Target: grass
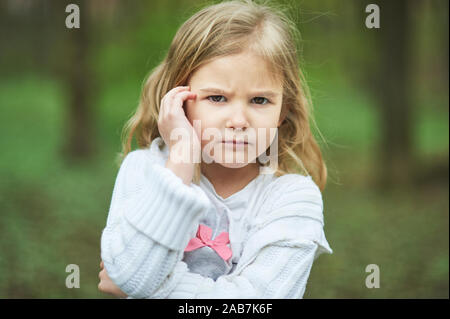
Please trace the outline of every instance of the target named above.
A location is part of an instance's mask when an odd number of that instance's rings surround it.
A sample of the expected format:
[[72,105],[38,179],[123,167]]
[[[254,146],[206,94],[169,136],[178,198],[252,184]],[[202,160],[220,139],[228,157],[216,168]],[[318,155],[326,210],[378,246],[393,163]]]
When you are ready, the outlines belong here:
[[[322,255],[314,264],[304,298],[448,298],[448,187],[431,186],[413,191],[399,189],[391,193],[377,193],[359,183],[346,183],[342,186],[330,184],[324,194],[325,233],[333,251],[333,255]],[[368,289],[365,285],[365,280],[369,273],[364,272],[368,264],[377,264],[380,269],[380,289]],[[352,169],[349,165],[347,172]]]

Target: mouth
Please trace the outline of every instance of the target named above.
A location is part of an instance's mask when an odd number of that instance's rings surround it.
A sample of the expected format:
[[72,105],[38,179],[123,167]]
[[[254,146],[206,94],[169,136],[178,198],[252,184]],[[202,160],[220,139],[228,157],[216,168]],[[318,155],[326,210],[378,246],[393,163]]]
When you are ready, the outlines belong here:
[[222,141],[222,143],[226,144],[241,145],[248,145],[249,143],[245,141],[240,140],[240,141],[235,140],[231,140],[229,141]]

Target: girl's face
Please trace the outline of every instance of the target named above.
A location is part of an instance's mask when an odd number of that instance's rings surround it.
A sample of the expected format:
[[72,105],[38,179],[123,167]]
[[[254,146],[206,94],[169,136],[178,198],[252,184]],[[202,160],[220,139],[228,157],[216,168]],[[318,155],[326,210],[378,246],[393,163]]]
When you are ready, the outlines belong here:
[[[281,123],[280,115],[282,103],[282,83],[271,76],[266,62],[258,56],[246,52],[240,54],[216,59],[204,65],[191,75],[188,84],[192,92],[197,94],[195,100],[186,100],[185,105],[186,116],[193,126],[201,140],[203,156],[220,164],[225,167],[234,168],[242,167],[253,161],[269,147],[275,136],[276,130]],[[249,144],[234,144],[232,140],[239,141],[244,140]],[[193,120],[200,120],[200,128]]]

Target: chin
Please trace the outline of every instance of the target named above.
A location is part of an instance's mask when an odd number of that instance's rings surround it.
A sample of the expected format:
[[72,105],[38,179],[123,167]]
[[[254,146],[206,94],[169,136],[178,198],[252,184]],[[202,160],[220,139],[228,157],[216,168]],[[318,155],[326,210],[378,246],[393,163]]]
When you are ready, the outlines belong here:
[[249,164],[253,164],[257,163],[257,158],[249,159],[246,158],[243,162],[239,163],[227,162],[229,163],[222,161],[218,161],[214,160],[214,161],[224,167],[229,168],[242,168],[248,166]]
[[248,165],[250,163],[217,163],[224,167],[229,168],[242,168]]

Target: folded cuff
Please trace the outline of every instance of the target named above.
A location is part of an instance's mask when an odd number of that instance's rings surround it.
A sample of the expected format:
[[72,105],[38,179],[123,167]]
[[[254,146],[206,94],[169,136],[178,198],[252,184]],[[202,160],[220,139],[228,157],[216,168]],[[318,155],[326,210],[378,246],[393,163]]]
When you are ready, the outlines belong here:
[[139,194],[138,198],[134,197],[132,205],[126,205],[125,217],[130,224],[140,231],[159,243],[173,250],[180,250],[184,249],[188,242],[194,229],[196,228],[199,220],[209,208],[210,202],[203,190],[194,184],[187,186],[182,180],[169,169],[157,164],[153,164],[150,169],[150,179],[142,192]]

